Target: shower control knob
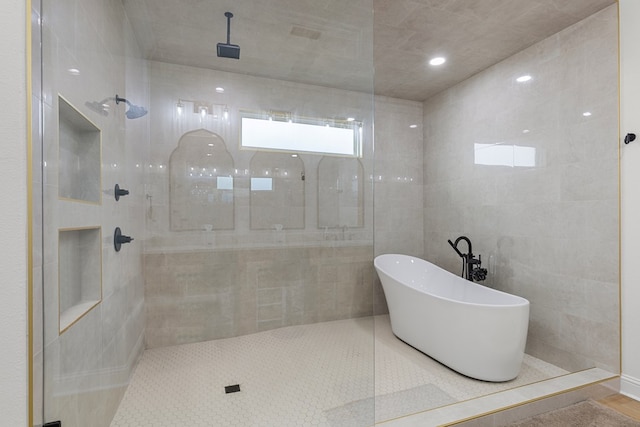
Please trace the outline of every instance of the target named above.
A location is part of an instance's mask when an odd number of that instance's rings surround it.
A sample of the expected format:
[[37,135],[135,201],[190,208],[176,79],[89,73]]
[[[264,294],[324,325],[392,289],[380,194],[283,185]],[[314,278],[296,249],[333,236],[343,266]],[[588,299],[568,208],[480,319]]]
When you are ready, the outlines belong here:
[[114,247],[117,253],[121,250],[121,245],[125,243],[129,243],[134,240],[133,238],[129,236],[123,235],[120,228],[116,227],[114,234]]
[[121,189],[117,183],[114,190],[115,200],[118,201],[121,196],[125,196],[129,194],[129,191],[125,189]]

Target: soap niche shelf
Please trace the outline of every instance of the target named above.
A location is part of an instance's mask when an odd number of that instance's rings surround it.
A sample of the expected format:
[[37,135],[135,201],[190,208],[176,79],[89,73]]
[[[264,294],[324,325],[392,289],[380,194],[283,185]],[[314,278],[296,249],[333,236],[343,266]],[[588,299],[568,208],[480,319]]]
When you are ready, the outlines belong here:
[[59,125],[58,132],[58,157],[59,161],[58,170],[59,198],[98,204],[101,203],[101,130],[59,94],[58,99]]
[[83,228],[60,229],[58,238],[59,278],[59,332],[62,333],[75,323],[79,319],[100,303],[102,299],[102,268],[101,227],[86,227]]

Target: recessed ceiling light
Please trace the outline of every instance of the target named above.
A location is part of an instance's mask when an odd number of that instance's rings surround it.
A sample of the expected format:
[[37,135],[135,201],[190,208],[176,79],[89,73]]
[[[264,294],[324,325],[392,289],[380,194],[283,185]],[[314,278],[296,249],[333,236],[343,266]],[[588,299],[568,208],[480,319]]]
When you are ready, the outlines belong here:
[[592,115],[592,113],[587,111],[588,112],[584,112],[583,115],[583,116],[588,117]]
[[432,58],[429,62],[430,65],[435,66],[441,65],[445,63],[446,61],[447,60],[443,57],[434,57],[436,58]]
[[409,127],[413,129],[417,128],[419,126],[416,124],[411,124]]
[[529,129],[525,129],[521,132],[524,133],[525,133],[525,134],[530,132],[530,130]]
[[524,82],[530,81],[533,78],[529,75],[524,75],[517,78],[516,81],[521,83]]
[[224,93],[225,89],[222,87],[216,87],[215,90],[218,93]]
[[67,70],[69,74],[76,76],[80,74],[80,70],[76,68],[70,68]]

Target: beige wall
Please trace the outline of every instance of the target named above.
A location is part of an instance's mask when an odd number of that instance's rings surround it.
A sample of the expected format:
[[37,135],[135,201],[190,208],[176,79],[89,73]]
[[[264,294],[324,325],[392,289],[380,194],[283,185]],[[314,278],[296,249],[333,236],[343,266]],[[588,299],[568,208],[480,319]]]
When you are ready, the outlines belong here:
[[[615,372],[619,372],[618,265],[617,22],[617,9],[615,5],[527,49],[425,102],[425,226],[425,253],[427,258],[457,274],[461,271],[461,261],[446,241],[465,234],[472,240],[474,253],[481,254],[484,265],[490,269],[486,284],[530,299],[531,311],[527,353],[570,370],[596,366]],[[489,166],[475,163],[474,144],[496,144],[535,149],[535,167]],[[533,77],[529,82],[519,83],[514,79],[527,73]]]
[[[622,296],[622,392],[640,400],[640,335],[637,330],[640,323],[640,290],[636,265],[640,253],[638,219],[640,215],[640,191],[637,185],[640,180],[638,165],[640,161],[640,140],[621,146],[621,190],[622,194],[621,213],[621,233],[622,268],[621,272]],[[640,137],[640,121],[638,117],[640,94],[640,57],[638,53],[636,40],[640,37],[640,32],[636,24],[640,18],[640,3],[632,0],[620,0],[620,4],[621,70],[621,127],[620,131],[622,138],[628,133],[634,133]]]
[[374,274],[371,260],[372,246],[317,247],[294,247],[243,249],[227,249],[149,254],[145,256],[146,305],[147,309],[146,343],[149,348],[232,337],[293,325],[306,324],[372,315],[372,286]]
[[[39,137],[36,127],[34,158],[37,172],[42,159],[44,173],[34,176],[34,206],[36,235],[42,234],[43,248],[34,247],[34,312],[38,315],[44,311],[44,332],[36,328],[43,324],[37,320],[34,343],[36,380],[44,378],[44,383],[36,382],[34,392],[34,422],[61,420],[64,426],[108,425],[124,392],[134,365],[143,349],[144,317],[142,267],[142,242],[144,238],[144,207],[143,166],[148,154],[148,116],[133,121],[125,118],[126,104],[115,105],[115,94],[148,107],[146,69],[121,5],[116,2],[78,1],[44,2],[41,14],[44,22],[42,40],[43,68],[42,97],[35,79],[34,97],[43,107],[43,151],[39,149]],[[81,317],[82,311],[71,317],[74,322],[64,332],[59,328],[60,306],[79,306],[87,298],[100,302]],[[65,117],[65,110],[58,107],[60,95],[83,117],[62,127],[60,117]],[[116,226],[136,240],[118,252],[114,251],[113,234]],[[100,101],[109,105],[105,115],[90,109],[87,104]],[[114,197],[115,183],[131,192],[117,203]],[[87,139],[84,127],[90,122],[94,131],[99,128],[101,138]],[[63,186],[71,182],[78,187],[72,193],[65,193]],[[59,238],[60,229],[88,229],[95,230],[66,232]],[[67,144],[64,137],[78,140],[79,145]],[[43,387],[45,420],[41,420]],[[40,211],[44,211],[43,226],[40,230]]]
[[375,163],[374,167],[375,199],[375,254],[400,253],[422,257],[424,252],[423,231],[423,116],[422,103],[385,97],[376,97],[375,108]]
[[0,349],[0,412],[3,424],[17,426],[27,426],[27,306],[26,302],[27,270],[27,215],[26,149],[27,93],[25,41],[26,29],[26,4],[19,0],[10,0],[3,3],[0,18],[0,53],[2,57],[0,68],[0,86],[4,100],[10,108],[5,108],[0,127],[0,137],[3,142],[3,153],[0,162],[0,180],[12,188],[0,201],[0,231],[5,237],[5,243],[0,250],[0,257],[3,274],[2,285],[0,289],[0,334],[2,338]]
[[[421,103],[378,97],[367,94],[155,62],[151,66],[151,106],[154,112],[151,125],[151,167],[148,174],[146,215],[148,220],[148,238],[145,244],[147,267],[146,287],[148,346],[240,335],[281,326],[362,316],[387,310],[379,285],[374,282],[372,263],[374,253],[394,251],[419,255],[423,252],[421,239],[414,238],[422,233],[422,127],[410,128],[411,124],[422,125]],[[299,157],[305,170],[304,193],[304,223],[297,229],[256,229],[252,227],[249,176],[255,151],[239,149],[239,110],[291,112],[294,117],[353,117],[363,122],[363,154],[360,160],[364,172],[363,227],[327,228],[318,225],[318,213],[325,208],[318,203],[318,167],[322,156],[300,152]],[[183,134],[202,128],[222,137],[236,169],[234,176],[235,217],[232,230],[172,231],[170,226],[169,159]],[[228,121],[207,117],[203,120],[193,112],[193,102],[185,101],[182,115],[177,115],[176,105],[179,99],[206,102],[228,107],[230,113]],[[194,297],[193,291],[205,295],[194,315],[179,308]],[[268,314],[264,306],[265,288],[272,295],[279,294]],[[232,310],[215,310],[223,297]],[[374,112],[376,121],[375,137],[371,134]],[[179,259],[188,260],[184,268],[176,264]],[[206,265],[196,265],[195,259],[206,259]],[[224,94],[216,93],[213,88],[224,87]],[[151,270],[168,272],[159,275]]]
[[[148,169],[146,191],[148,202],[145,206],[147,222],[145,293],[147,309],[147,346],[152,347],[241,335],[284,326],[372,314],[372,267],[373,239],[372,184],[367,178],[372,174],[372,150],[373,96],[366,94],[170,64],[152,62],[151,67],[151,161]],[[257,151],[240,148],[240,110],[259,112],[272,110],[289,112],[294,120],[299,117],[338,118],[353,117],[363,122],[363,155],[360,161],[365,173],[362,199],[363,223],[361,227],[325,228],[318,225],[318,213],[323,207],[318,204],[318,167],[323,156],[300,152],[292,165],[290,153],[270,154],[262,161],[255,161]],[[206,231],[204,223],[198,230],[172,230],[171,206],[174,186],[169,161],[183,135],[202,128],[221,137],[228,153],[218,168],[233,162],[233,220],[221,229]],[[302,184],[302,197],[293,199],[289,193],[275,210],[255,205],[250,186],[251,170],[264,169],[296,176],[298,189]],[[217,117],[210,113],[203,118],[193,110],[195,101],[212,104]],[[279,213],[299,212],[303,212],[290,224],[283,222]],[[178,100],[182,100],[184,108],[181,114],[176,113]],[[252,218],[256,211],[262,220],[258,227]],[[227,121],[222,114],[226,106],[230,113]],[[215,87],[224,87],[224,93],[215,93]],[[264,164],[264,160],[277,160],[278,164]],[[304,180],[300,180],[299,167],[304,171]],[[190,215],[187,208],[180,215]],[[271,211],[275,216],[267,219]]]

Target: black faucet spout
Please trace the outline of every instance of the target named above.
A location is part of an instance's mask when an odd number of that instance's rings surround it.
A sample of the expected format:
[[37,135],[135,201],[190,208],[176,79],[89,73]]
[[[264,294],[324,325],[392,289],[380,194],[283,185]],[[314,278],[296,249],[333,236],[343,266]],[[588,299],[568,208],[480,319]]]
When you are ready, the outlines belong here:
[[471,242],[469,238],[465,236],[461,236],[457,238],[454,243],[454,247],[457,251],[457,247],[460,241],[463,240],[467,243],[468,249],[468,253],[466,254],[470,256],[471,259],[472,255],[472,246]]

